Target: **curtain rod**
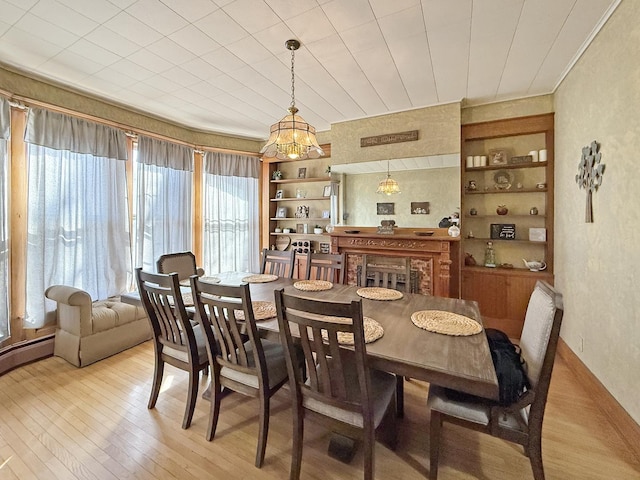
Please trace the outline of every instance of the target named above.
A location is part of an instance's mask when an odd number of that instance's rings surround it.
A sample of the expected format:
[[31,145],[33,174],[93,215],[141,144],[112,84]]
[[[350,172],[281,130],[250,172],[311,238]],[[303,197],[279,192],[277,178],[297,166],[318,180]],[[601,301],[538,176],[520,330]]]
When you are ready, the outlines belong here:
[[135,138],[140,134],[166,141],[191,147],[198,153],[203,153],[207,151],[243,155],[261,158],[260,154],[253,152],[204,146],[190,143],[152,132],[132,127],[131,126],[108,120],[92,115],[79,112],[63,107],[19,95],[15,95],[0,88],[0,94],[7,96],[12,106],[22,109],[26,109],[30,106],[35,106],[66,114],[123,130],[128,137]]

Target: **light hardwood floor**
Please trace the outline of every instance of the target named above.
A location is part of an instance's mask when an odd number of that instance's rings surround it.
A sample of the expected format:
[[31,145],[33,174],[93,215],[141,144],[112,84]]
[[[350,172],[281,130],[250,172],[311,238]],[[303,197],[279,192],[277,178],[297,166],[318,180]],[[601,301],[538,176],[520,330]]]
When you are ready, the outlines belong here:
[[[253,467],[258,426],[258,401],[233,394],[223,400],[220,420],[215,440],[210,443],[204,439],[209,403],[199,397],[191,429],[180,429],[186,395],[186,373],[167,365],[163,388],[155,409],[146,409],[153,369],[152,343],[147,343],[82,369],[77,369],[59,358],[53,357],[16,369],[0,377],[0,479],[225,479],[288,479],[291,448],[290,442],[291,420],[288,391],[284,388],[273,398],[271,424],[265,462],[262,470]],[[562,359],[558,357],[552,381],[543,434],[543,453],[547,479],[569,480],[604,479],[640,479],[640,463],[617,435],[585,391],[576,381]],[[519,446],[446,424],[439,473],[439,479],[532,479],[529,463]],[[428,474],[428,413],[425,406],[428,384],[412,380],[405,384],[405,417],[401,422],[398,447],[395,452],[378,443],[376,447],[376,479],[419,479]],[[319,425],[307,422],[302,471],[303,479],[362,479],[362,452],[348,466],[327,456],[328,432]],[[200,384],[204,391],[208,378]]]

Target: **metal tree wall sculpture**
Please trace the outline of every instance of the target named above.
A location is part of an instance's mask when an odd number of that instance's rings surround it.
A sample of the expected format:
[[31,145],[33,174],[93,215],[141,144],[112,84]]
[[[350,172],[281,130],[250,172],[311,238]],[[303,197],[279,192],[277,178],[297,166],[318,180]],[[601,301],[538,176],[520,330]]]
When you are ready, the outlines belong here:
[[592,200],[592,193],[595,192],[602,183],[602,179],[605,167],[605,164],[601,164],[601,154],[599,151],[600,145],[594,140],[590,145],[582,148],[582,156],[578,168],[578,173],[575,178],[580,189],[584,188],[587,194],[585,218],[585,222],[589,223],[593,223]]

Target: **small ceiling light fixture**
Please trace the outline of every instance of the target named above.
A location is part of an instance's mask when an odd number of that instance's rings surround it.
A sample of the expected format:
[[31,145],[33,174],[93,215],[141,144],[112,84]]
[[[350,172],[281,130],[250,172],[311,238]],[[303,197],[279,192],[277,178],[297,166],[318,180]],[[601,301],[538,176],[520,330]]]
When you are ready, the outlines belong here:
[[294,60],[295,52],[300,46],[300,41],[293,39],[285,41],[286,48],[291,51],[291,102],[288,110],[289,114],[277,123],[271,126],[269,139],[260,152],[268,157],[275,157],[282,160],[288,159],[297,160],[312,158],[318,158],[324,155],[322,148],[318,144],[315,133],[315,128],[307,123],[303,118],[297,115],[298,110],[295,106],[295,89]]
[[395,180],[390,177],[389,168],[389,162],[388,160],[387,178],[379,182],[376,193],[389,195],[401,193],[400,191],[399,184]]

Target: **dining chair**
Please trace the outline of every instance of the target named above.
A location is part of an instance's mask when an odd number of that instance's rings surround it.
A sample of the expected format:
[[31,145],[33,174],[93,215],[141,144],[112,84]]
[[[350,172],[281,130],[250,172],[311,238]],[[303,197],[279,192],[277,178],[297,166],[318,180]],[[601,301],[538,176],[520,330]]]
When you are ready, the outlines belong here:
[[199,371],[206,372],[209,366],[206,348],[206,340],[199,325],[192,323],[186,310],[180,290],[178,273],[158,274],[145,272],[140,268],[136,268],[136,277],[139,295],[150,322],[153,335],[155,360],[154,376],[148,408],[154,409],[161,387],[165,363],[188,372],[189,376],[188,396],[182,425],[184,429],[189,428],[194,412],[198,391]]
[[[410,258],[404,257],[391,257],[373,256],[365,254],[362,257],[361,280],[361,285],[393,289],[409,293],[411,288],[410,275]],[[404,377],[397,374],[397,387],[396,391],[397,403],[397,412],[399,417],[404,417]]]
[[468,396],[449,391],[439,386],[429,385],[428,406],[431,412],[430,431],[430,479],[435,480],[437,476],[441,434],[443,420],[523,445],[525,455],[529,456],[535,480],[544,480],[541,441],[542,426],[546,403],[563,315],[562,295],[544,281],[538,281],[529,300],[520,342],[521,354],[525,362],[527,374],[531,387],[514,403],[505,407],[501,406],[495,401]]
[[370,286],[394,289],[409,293],[411,288],[410,273],[410,259],[406,257],[385,257],[366,255],[362,255],[361,286]]
[[174,272],[178,274],[179,281],[184,284],[189,282],[189,277],[195,274],[199,276],[204,276],[204,269],[197,267],[195,256],[192,252],[188,251],[178,252],[161,255],[157,260],[156,265],[158,273],[168,274]]
[[207,339],[206,347],[211,367],[212,365],[211,405],[206,437],[209,441],[213,440],[217,426],[224,388],[231,390],[250,397],[258,397],[260,404],[258,441],[255,464],[259,469],[264,461],[269,425],[270,399],[287,381],[287,370],[283,346],[279,343],[260,338],[257,328],[248,284],[234,286],[201,282],[195,274],[191,279],[192,295],[201,324]]
[[327,254],[310,252],[307,258],[305,279],[310,280],[323,280],[335,283],[344,284],[346,266],[345,261],[345,254]]
[[[380,426],[387,427],[378,430],[385,435],[388,446],[395,448],[397,429],[395,414],[395,378],[392,374],[368,368],[363,327],[362,300],[347,303],[321,301],[285,294],[283,289],[275,291],[279,331],[285,348],[290,389],[292,394],[293,424],[293,442],[290,480],[297,480],[300,476],[302,456],[304,423],[307,418],[316,417],[321,424],[344,430],[362,437],[364,446],[364,479],[374,479],[375,434]],[[340,348],[339,338],[345,334],[352,334],[354,343],[353,349]],[[302,351],[307,379],[295,363]],[[299,342],[302,348],[295,348]]]
[[290,250],[284,251],[264,249],[262,261],[261,273],[276,275],[280,277],[291,278],[293,277],[295,254],[295,250]]

